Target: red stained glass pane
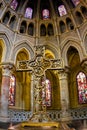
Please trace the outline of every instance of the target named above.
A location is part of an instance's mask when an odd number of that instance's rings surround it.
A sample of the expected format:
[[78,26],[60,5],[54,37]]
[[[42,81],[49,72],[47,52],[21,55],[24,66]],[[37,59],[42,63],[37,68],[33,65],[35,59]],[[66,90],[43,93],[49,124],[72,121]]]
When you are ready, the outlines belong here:
[[9,94],[9,104],[10,106],[14,106],[15,104],[15,82],[16,84],[15,80],[15,76],[11,76],[10,81]]
[[86,75],[82,72],[80,72],[77,76],[77,82],[78,88],[79,102],[80,104],[87,103],[87,82]]

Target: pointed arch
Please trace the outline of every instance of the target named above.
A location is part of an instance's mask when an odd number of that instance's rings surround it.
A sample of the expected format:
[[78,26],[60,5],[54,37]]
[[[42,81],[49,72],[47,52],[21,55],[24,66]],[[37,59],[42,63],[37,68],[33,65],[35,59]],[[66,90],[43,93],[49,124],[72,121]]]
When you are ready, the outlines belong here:
[[72,46],[70,46],[67,52],[67,54],[68,66],[73,69],[78,66],[79,66],[80,62],[79,54],[76,48]]
[[[80,45],[78,44],[80,43],[74,40],[72,40],[72,41],[68,39],[64,44],[64,47],[63,45],[61,52],[62,50],[62,56],[64,60],[66,67],[68,65],[67,56],[67,52],[70,46],[74,47],[74,49],[75,47],[78,52],[80,59],[81,62],[84,57],[84,52]],[[82,56],[82,54],[83,54],[83,55]]]
[[82,12],[76,11],[75,13],[77,21],[78,26],[79,25],[83,23],[84,19],[81,13]]
[[26,50],[26,51],[30,58],[33,57],[34,53],[33,49],[32,48],[29,43],[25,41],[21,41],[20,43],[17,43],[13,49],[13,54],[12,52],[11,60],[15,62],[13,63],[16,63],[16,59],[18,52],[22,49]]
[[59,22],[60,32],[63,33],[66,31],[66,26],[64,22],[62,21]]
[[46,36],[46,28],[44,24],[41,24],[40,27],[40,36]]
[[[1,45],[3,49],[2,60],[2,62],[7,61],[9,61],[10,57],[11,43],[9,40],[8,36],[6,36],[8,35],[4,33],[0,33],[0,37]],[[8,52],[10,53],[7,53]]]
[[51,42],[47,43],[47,41],[44,42],[45,48],[46,50],[50,50],[54,56],[54,57],[58,59],[59,58],[61,57],[60,50],[60,49],[56,47],[58,46],[53,46],[55,45]]
[[50,59],[54,59],[55,57],[52,51],[51,51],[47,49],[45,51],[45,57]]

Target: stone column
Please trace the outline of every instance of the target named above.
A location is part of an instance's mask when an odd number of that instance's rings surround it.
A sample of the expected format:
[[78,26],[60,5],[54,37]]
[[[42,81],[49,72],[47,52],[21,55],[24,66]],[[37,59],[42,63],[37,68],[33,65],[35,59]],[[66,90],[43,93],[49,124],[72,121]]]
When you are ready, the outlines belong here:
[[36,45],[40,44],[39,43],[39,18],[40,6],[40,0],[38,0],[37,10],[36,15],[36,30],[35,35],[36,33],[35,39],[36,37],[35,44]]
[[8,3],[4,8],[1,14],[0,15],[0,20],[2,20],[3,16],[5,13],[8,7]]
[[66,72],[62,71],[60,71],[58,72],[59,76],[60,90],[60,94],[61,98],[60,96],[61,102],[61,121],[70,121],[71,118],[68,112],[69,104],[69,96],[68,85],[68,81],[67,76],[68,76]]
[[10,79],[10,71],[12,67],[10,64],[5,64],[7,65],[2,65],[2,79],[1,92],[1,103],[0,116],[0,121],[3,122],[8,122],[9,121],[8,112],[8,101],[9,93]]

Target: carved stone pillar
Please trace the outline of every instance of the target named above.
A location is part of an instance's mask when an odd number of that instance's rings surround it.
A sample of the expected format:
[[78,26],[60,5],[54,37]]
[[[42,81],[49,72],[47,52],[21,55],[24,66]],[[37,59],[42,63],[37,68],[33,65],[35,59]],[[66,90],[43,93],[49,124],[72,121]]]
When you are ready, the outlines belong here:
[[67,76],[68,76],[66,72],[62,71],[57,72],[59,73],[59,77],[60,89],[60,94],[61,98],[60,96],[61,102],[61,121],[70,121],[71,118],[68,112],[69,102],[69,97],[68,84],[68,80]]
[[3,122],[8,122],[9,121],[8,114],[8,103],[9,91],[10,81],[10,77],[12,66],[13,65],[7,64],[3,64],[2,67],[2,79],[1,92],[1,102],[0,115],[0,121]]

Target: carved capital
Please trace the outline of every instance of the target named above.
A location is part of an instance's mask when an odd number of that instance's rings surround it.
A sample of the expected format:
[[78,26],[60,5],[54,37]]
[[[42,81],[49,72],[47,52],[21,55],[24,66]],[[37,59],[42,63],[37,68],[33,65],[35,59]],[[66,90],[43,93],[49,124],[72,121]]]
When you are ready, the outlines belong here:
[[5,76],[10,76],[12,71],[15,69],[14,65],[10,63],[2,63],[1,65],[2,71],[2,75]]
[[68,73],[65,72],[65,70],[58,70],[59,79],[62,80],[63,79],[67,79]]
[[87,72],[87,59],[86,59],[81,62],[81,66],[83,69],[83,70]]

